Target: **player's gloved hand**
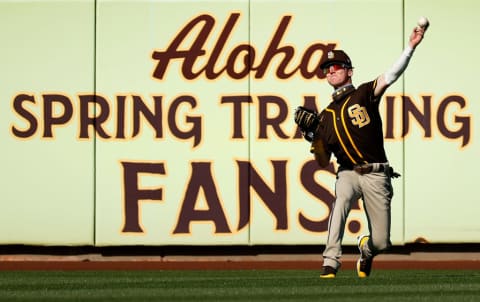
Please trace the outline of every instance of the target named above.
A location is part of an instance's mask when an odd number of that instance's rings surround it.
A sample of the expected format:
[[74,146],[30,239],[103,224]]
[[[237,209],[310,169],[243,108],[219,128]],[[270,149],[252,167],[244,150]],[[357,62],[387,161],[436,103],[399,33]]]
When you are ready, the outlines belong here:
[[299,127],[305,139],[310,142],[314,139],[317,128],[319,124],[318,114],[314,111],[306,108],[302,106],[298,106],[295,111],[294,116],[294,121]]

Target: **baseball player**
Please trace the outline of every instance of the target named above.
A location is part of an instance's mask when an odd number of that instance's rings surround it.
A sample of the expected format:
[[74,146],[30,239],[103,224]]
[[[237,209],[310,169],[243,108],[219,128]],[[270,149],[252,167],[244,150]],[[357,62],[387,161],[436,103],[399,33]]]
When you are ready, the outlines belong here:
[[326,76],[327,81],[334,89],[331,103],[319,114],[314,113],[303,107],[296,108],[295,119],[306,139],[312,142],[311,151],[320,166],[325,167],[329,164],[332,152],[335,156],[338,164],[337,179],[335,185],[335,201],[329,218],[328,237],[323,255],[324,261],[320,278],[334,278],[341,264],[341,246],[347,217],[354,201],[362,197],[368,223],[369,234],[358,237],[358,247],[361,255],[357,263],[357,272],[360,279],[369,276],[374,256],[390,247],[391,200],[393,195],[391,177],[398,176],[389,165],[384,146],[382,123],[379,111],[379,102],[386,89],[399,78],[406,68],[415,49],[422,40],[426,27],[415,27],[409,39],[409,43],[393,66],[375,79],[356,87],[352,84],[353,66],[349,57],[343,50],[334,50],[329,52],[326,59],[320,65]]

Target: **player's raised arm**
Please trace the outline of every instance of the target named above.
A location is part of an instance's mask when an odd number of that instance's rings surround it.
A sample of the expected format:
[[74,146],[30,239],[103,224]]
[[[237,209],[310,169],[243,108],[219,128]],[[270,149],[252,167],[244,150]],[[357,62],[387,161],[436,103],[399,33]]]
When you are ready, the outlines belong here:
[[377,81],[377,85],[374,92],[375,96],[379,96],[383,94],[386,89],[392,84],[400,77],[407,67],[410,59],[416,47],[419,45],[423,38],[425,32],[429,25],[429,21],[425,17],[421,17],[418,22],[418,26],[414,28],[410,36],[409,43],[400,56],[396,62],[384,73],[378,77]]

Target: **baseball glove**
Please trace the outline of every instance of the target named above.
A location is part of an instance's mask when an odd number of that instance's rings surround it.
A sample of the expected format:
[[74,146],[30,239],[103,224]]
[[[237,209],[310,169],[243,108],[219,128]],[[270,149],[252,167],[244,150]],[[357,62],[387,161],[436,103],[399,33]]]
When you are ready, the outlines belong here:
[[313,141],[319,122],[318,114],[316,112],[306,108],[302,106],[298,106],[295,111],[294,116],[295,123],[298,125],[304,138],[309,142]]

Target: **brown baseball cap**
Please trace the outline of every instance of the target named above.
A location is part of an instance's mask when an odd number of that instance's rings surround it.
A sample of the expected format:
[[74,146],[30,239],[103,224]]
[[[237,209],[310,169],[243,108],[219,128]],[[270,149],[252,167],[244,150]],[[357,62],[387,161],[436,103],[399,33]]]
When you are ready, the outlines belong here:
[[342,50],[332,50],[327,53],[327,58],[322,61],[320,65],[320,68],[325,68],[329,65],[336,63],[339,64],[343,64],[350,68],[352,68],[352,64],[350,59],[348,55]]

